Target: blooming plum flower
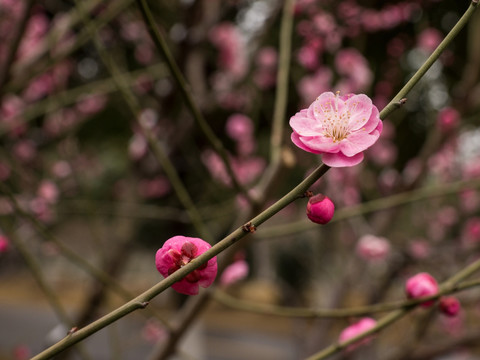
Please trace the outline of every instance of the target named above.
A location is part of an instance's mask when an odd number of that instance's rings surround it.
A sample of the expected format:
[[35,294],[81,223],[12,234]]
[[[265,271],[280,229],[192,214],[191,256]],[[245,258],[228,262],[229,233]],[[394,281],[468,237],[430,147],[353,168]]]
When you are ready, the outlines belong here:
[[366,260],[383,260],[389,255],[390,251],[390,245],[389,241],[385,238],[372,235],[363,235],[359,240],[356,247],[356,251],[359,256]]
[[[412,299],[424,297],[434,295],[438,293],[439,288],[437,282],[430,274],[424,272],[416,275],[412,277],[407,280],[405,289],[408,297]],[[420,305],[424,307],[429,307],[433,305],[434,300],[430,301],[426,301]]]
[[[157,270],[166,278],[212,247],[209,244],[200,238],[196,238],[180,236],[174,236],[166,241],[162,247],[157,251],[155,260]],[[215,279],[217,272],[217,262],[216,257],[214,257],[172,285],[173,289],[180,293],[188,295],[198,295],[199,285],[205,288],[210,286]]]
[[317,154],[321,154],[323,163],[331,167],[345,167],[357,165],[364,159],[363,151],[373,145],[379,138],[383,125],[377,108],[365,94],[352,94],[341,96],[327,91],[318,97],[307,109],[303,109],[290,119],[290,125],[293,130],[291,137],[294,144],[306,151]]
[[459,300],[455,297],[451,296],[441,297],[439,304],[439,308],[441,312],[447,316],[452,317],[456,316],[459,312],[461,307]]
[[307,217],[313,222],[320,224],[325,224],[329,222],[332,218],[334,214],[335,207],[333,202],[326,196],[322,194],[318,194],[309,198],[306,211]]
[[[368,317],[364,317],[357,322],[351,325],[346,328],[340,333],[339,340],[340,343],[344,342],[365,332],[373,328],[376,324],[376,320]],[[368,337],[363,339],[348,347],[346,351],[351,351],[361,345],[366,344],[371,341],[372,337]]]

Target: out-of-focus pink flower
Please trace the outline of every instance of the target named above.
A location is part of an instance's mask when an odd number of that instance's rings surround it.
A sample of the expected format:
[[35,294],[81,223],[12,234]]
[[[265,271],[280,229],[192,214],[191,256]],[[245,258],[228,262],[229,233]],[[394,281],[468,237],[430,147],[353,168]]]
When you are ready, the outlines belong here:
[[30,358],[31,356],[31,352],[28,346],[26,345],[19,345],[15,347],[13,351],[13,356],[14,360],[26,360]]
[[41,197],[36,197],[31,200],[29,204],[30,209],[35,215],[39,220],[45,223],[50,223],[54,220],[54,215],[50,207],[48,201]]
[[[371,329],[376,326],[376,320],[368,317],[364,317],[357,322],[352,324],[343,330],[340,334],[339,338],[339,342],[342,343],[363,333]],[[372,336],[369,336],[347,347],[347,351],[351,351],[357,348],[358,346],[369,343],[372,339]]]
[[389,241],[385,238],[372,235],[363,235],[359,240],[356,247],[356,251],[359,256],[366,260],[382,260],[387,258],[390,252],[391,247]]
[[242,260],[237,260],[228,266],[223,272],[220,278],[220,284],[227,286],[242,280],[248,276],[249,270],[249,265],[245,260],[241,259]]
[[82,114],[88,115],[92,115],[97,113],[103,109],[106,105],[107,99],[104,95],[89,95],[80,97],[76,107]]
[[313,222],[320,224],[326,224],[333,218],[335,207],[333,202],[326,196],[322,194],[318,194],[309,198],[306,209],[306,213],[308,218]]
[[315,48],[307,45],[300,48],[297,54],[297,59],[300,64],[307,69],[311,70],[315,70],[318,67],[319,63],[319,56]]
[[442,313],[450,317],[452,317],[457,316],[461,308],[461,305],[459,301],[456,297],[452,296],[441,297],[439,304],[439,308]]
[[209,40],[218,48],[220,53],[218,62],[220,67],[229,73],[235,79],[241,79],[247,70],[247,64],[245,44],[242,36],[237,27],[231,23],[225,22],[215,26],[209,33]]
[[415,259],[421,260],[427,258],[431,253],[431,247],[428,241],[421,239],[417,239],[412,241],[409,245],[408,251],[410,256],[411,256]]
[[263,47],[258,53],[256,57],[256,62],[258,66],[266,68],[273,69],[277,66],[277,61],[278,57],[277,50],[273,47]]
[[130,140],[129,143],[128,152],[130,156],[133,160],[137,161],[144,157],[147,152],[148,148],[148,144],[147,141],[143,135],[139,134],[134,134]]
[[378,109],[367,96],[362,94],[357,95],[351,94],[343,96],[329,92],[321,94],[307,109],[302,110],[290,119],[290,125],[293,130],[291,138],[295,145],[306,151],[322,155],[322,162],[331,167],[345,167],[357,165],[364,159],[363,151],[373,145],[379,138],[382,128],[382,122],[379,117]]
[[331,70],[326,67],[321,67],[312,75],[308,76],[304,76],[299,82],[297,86],[297,90],[301,97],[304,104],[310,104],[317,97],[319,93],[323,93],[329,89],[331,85],[331,81],[333,76]]
[[464,211],[468,213],[476,211],[480,206],[480,197],[477,191],[472,189],[466,189],[460,193],[460,203],[463,211]]
[[149,319],[145,324],[142,330],[142,336],[148,343],[155,344],[164,340],[168,338],[168,333],[162,325],[155,319]]
[[444,226],[450,226],[454,225],[458,222],[459,218],[457,209],[455,207],[451,206],[443,206],[437,213],[437,220]]
[[21,161],[24,162],[29,162],[33,160],[34,160],[37,155],[37,151],[35,143],[33,141],[26,139],[28,140],[23,140],[19,141],[15,144],[13,148],[13,152],[16,158]]
[[247,115],[236,113],[229,116],[227,120],[226,127],[226,131],[228,136],[234,140],[239,141],[243,141],[252,137],[253,133],[253,124],[251,119]]
[[160,175],[153,179],[145,179],[140,181],[138,188],[140,195],[144,198],[150,199],[163,197],[170,192],[171,188],[170,183],[166,177]]
[[54,163],[51,170],[54,176],[58,177],[59,178],[64,178],[70,175],[72,171],[71,167],[68,162],[61,160],[63,161],[58,161]]
[[443,37],[440,31],[434,28],[427,28],[420,33],[417,44],[419,48],[429,53],[434,51],[440,43],[442,41]]
[[11,171],[10,167],[2,162],[0,162],[0,181],[4,181],[8,179],[10,177]]
[[9,239],[5,236],[4,235],[0,235],[0,254],[3,253],[7,252],[10,248],[10,244]]
[[464,243],[464,244],[469,245],[475,244],[479,242],[480,242],[480,217],[472,217],[467,220],[464,225],[462,231],[462,239]]
[[339,74],[346,77],[352,84],[353,89],[350,91],[364,91],[370,84],[372,80],[372,73],[369,68],[367,61],[360,52],[353,48],[347,48],[349,49],[344,49],[338,52],[335,58],[335,65]]
[[[167,240],[162,247],[157,251],[155,260],[157,270],[166,278],[182,267],[186,265],[191,261],[211,248],[208,243],[199,238],[186,237],[182,236],[176,236]],[[187,275],[181,280],[173,284],[172,288],[180,293],[188,295],[198,295],[199,285],[205,288],[210,286],[215,279],[217,272],[217,261],[215,256],[207,262]]]
[[455,109],[450,107],[447,107],[443,109],[438,113],[437,124],[442,132],[446,134],[457,128],[460,123],[460,116],[459,112]]
[[53,204],[57,202],[59,195],[59,191],[57,185],[53,182],[49,180],[43,180],[39,186],[37,191],[37,195],[47,201],[48,203]]
[[[407,280],[405,288],[407,296],[412,299],[420,298],[437,294],[439,289],[437,281],[429,274],[424,272],[416,275],[412,277]],[[429,307],[433,305],[435,301],[431,300],[432,301],[427,301],[421,304],[422,307]]]

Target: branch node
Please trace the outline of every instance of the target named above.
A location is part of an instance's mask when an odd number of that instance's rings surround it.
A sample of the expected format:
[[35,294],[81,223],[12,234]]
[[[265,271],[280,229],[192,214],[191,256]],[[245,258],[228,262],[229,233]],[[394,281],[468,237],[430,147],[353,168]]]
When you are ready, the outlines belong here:
[[403,98],[399,100],[396,104],[398,107],[402,106],[407,102],[407,98]]
[[69,336],[76,332],[78,329],[79,328],[75,326],[73,327],[67,332],[67,336]]
[[149,305],[149,301],[144,301],[146,302],[142,302],[141,301],[140,306],[143,310],[145,308]]
[[256,228],[250,221],[242,226],[242,230],[247,233],[254,233],[256,230]]

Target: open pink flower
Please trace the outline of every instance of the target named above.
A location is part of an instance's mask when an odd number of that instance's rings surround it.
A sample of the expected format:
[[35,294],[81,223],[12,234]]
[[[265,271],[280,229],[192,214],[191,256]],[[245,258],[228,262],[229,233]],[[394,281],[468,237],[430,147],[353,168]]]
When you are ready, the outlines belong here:
[[303,109],[290,119],[290,126],[294,129],[291,137],[294,144],[306,151],[322,155],[322,162],[331,167],[345,167],[357,165],[364,159],[363,151],[373,145],[379,138],[383,125],[379,117],[378,109],[372,103],[371,99],[363,94],[352,94],[341,96],[328,91],[318,97],[307,109]]
[[[339,337],[339,342],[342,343],[367,331],[373,328],[376,324],[376,320],[368,317],[364,317],[357,322],[352,324],[346,328],[342,331]],[[368,343],[372,338],[371,336],[363,339],[347,347],[347,351],[352,351],[360,345]]]
[[[155,260],[157,269],[165,278],[167,277],[212,247],[209,244],[201,239],[181,236],[176,236],[167,240],[162,247],[157,251]],[[206,288],[212,284],[215,279],[217,272],[217,264],[216,257],[214,257],[199,267],[179,281],[173,284],[172,288],[180,293],[188,295],[194,295],[198,294],[199,286]]]

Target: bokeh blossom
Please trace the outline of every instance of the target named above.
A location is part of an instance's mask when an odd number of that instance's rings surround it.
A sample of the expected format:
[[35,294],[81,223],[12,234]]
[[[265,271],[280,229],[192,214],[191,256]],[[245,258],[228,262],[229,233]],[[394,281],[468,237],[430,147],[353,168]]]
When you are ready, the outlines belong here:
[[[176,236],[167,240],[162,247],[157,251],[155,260],[157,269],[165,278],[172,274],[212,247],[209,244],[200,238],[196,238],[180,236]],[[172,288],[180,293],[188,295],[198,295],[199,285],[205,288],[210,286],[215,279],[217,272],[217,262],[216,257],[214,257],[187,275],[181,280],[173,284]]]
[[223,272],[220,278],[220,283],[225,286],[233,284],[247,277],[249,272],[249,266],[247,262],[243,259],[239,259],[234,262],[227,267]]
[[[339,342],[342,343],[367,331],[373,328],[376,324],[376,320],[368,317],[364,317],[357,322],[352,324],[343,330],[339,336]],[[368,337],[361,340],[347,347],[347,351],[351,351],[361,345],[366,344],[371,341],[372,337]]]
[[459,301],[456,297],[452,296],[445,296],[440,299],[439,306],[440,311],[447,316],[452,317],[457,316],[461,308],[461,305]]
[[306,151],[317,154],[321,154],[323,163],[331,167],[345,167],[357,165],[364,159],[363,151],[373,145],[378,139],[382,130],[382,122],[379,117],[378,109],[366,95],[360,94],[356,95],[352,94],[340,96],[339,93],[325,92],[318,97],[307,109],[303,109],[290,119],[290,125],[293,130],[291,137],[294,144]]
[[356,247],[356,251],[359,256],[366,260],[381,260],[385,259],[389,255],[391,247],[389,242],[386,238],[380,237],[373,235],[364,235],[359,239]]
[[[439,289],[437,281],[429,274],[424,272],[425,273],[420,273],[408,279],[405,287],[408,298],[414,299],[433,295],[437,294]],[[420,305],[424,307],[429,307],[434,304],[434,300],[430,301],[426,301]]]

